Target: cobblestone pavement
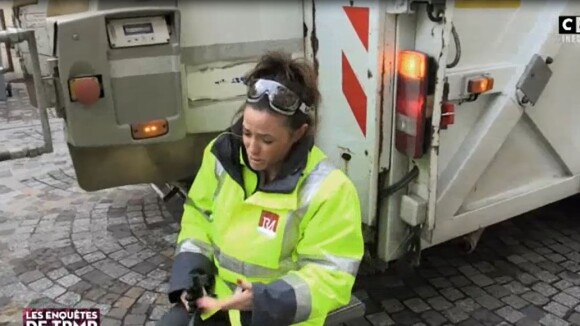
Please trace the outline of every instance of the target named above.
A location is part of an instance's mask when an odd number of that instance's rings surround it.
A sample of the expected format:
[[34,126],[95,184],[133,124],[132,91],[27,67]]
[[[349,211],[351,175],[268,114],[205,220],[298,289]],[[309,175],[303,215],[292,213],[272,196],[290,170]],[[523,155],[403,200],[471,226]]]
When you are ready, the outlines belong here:
[[[30,102],[23,84],[14,84],[13,89],[14,96],[9,98],[4,102],[0,102],[0,130],[2,130],[2,136],[0,144],[0,161],[7,160],[13,158],[21,158],[27,156],[36,156],[40,153],[39,149],[44,145],[38,110],[32,109]],[[55,111],[49,108],[48,115],[52,120],[57,130],[62,129],[57,120]]]
[[13,97],[8,97],[6,102],[0,102],[0,126],[6,126],[7,124],[20,123],[27,123],[38,122],[39,115],[37,110],[32,110],[30,106],[30,101],[26,93],[26,90],[23,84],[12,84],[14,85],[13,89],[14,95]]
[[[20,325],[23,307],[98,307],[104,315],[104,325],[152,325],[169,307],[165,293],[178,226],[179,214],[160,200],[148,185],[130,186],[88,193],[78,187],[63,139],[62,123],[56,118],[51,123],[55,145],[55,152],[36,157],[0,162],[0,325]],[[364,318],[350,322],[352,326],[385,325],[580,325],[580,221],[574,219],[580,206],[577,198],[561,202],[485,230],[476,252],[464,256],[455,244],[449,243],[425,250],[420,268],[403,278],[393,269],[382,275],[358,277],[355,294],[367,304],[367,314]],[[42,142],[40,128],[25,99],[16,98],[0,108],[14,113],[0,113],[0,137],[2,145],[15,151]],[[20,114],[20,119],[5,118]]]
[[384,275],[358,277],[355,294],[367,304],[367,315],[364,320],[354,321],[348,325],[514,325],[530,326],[537,325],[555,326],[564,325],[580,325],[580,222],[577,218],[580,205],[580,197],[573,197],[494,226],[485,231],[474,253],[467,255],[463,254],[456,243],[451,242],[425,250],[422,256],[422,264],[411,276],[403,277],[394,269]]
[[[178,227],[178,221],[147,184],[87,193],[78,187],[63,137],[63,125],[59,119],[52,119],[51,126],[55,146],[54,153],[34,157],[0,162],[0,324],[20,325],[23,307],[98,307],[105,316],[104,325],[135,325],[152,324],[169,308],[165,292]],[[13,152],[21,152],[26,148],[42,145],[42,135],[37,115],[33,113],[25,98],[14,98],[0,105],[0,136],[3,146]]]

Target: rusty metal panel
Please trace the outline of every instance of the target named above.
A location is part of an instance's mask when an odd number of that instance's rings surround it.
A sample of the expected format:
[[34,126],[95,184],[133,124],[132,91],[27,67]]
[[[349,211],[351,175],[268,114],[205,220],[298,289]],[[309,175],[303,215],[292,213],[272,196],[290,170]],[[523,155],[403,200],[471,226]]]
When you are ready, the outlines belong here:
[[47,7],[47,17],[70,14],[88,11],[89,9],[89,0],[77,0],[73,1],[67,0],[49,0]]
[[37,4],[38,2],[38,0],[13,0],[12,3],[13,7],[19,7],[29,5]]
[[225,129],[231,124],[234,114],[243,102],[245,87],[242,81],[243,75],[254,67],[260,56],[271,50],[282,50],[296,57],[304,57],[304,18],[302,1],[266,2],[261,1],[244,3],[180,1],[178,6],[182,14],[182,40],[181,57],[184,66],[186,90],[185,99],[187,128],[189,133],[213,132]]

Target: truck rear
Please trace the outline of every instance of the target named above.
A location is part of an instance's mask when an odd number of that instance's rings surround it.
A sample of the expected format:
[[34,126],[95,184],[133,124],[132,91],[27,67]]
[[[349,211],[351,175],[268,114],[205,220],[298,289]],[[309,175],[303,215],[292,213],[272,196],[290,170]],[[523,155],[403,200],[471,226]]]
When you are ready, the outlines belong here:
[[311,61],[318,73],[323,102],[316,113],[318,125],[317,144],[355,183],[361,200],[365,233],[370,253],[387,262],[453,238],[469,234],[480,235],[485,227],[580,192],[580,132],[579,93],[575,89],[580,80],[579,66],[580,44],[559,35],[559,16],[580,16],[580,5],[575,2],[471,1],[315,1],[233,3],[177,1],[174,7],[130,7],[107,10],[83,10],[75,14],[49,17],[47,30],[51,40],[47,44],[54,66],[48,73],[57,86],[56,104],[66,124],[67,141],[80,187],[90,191],[136,183],[177,183],[193,179],[205,144],[228,125],[245,97],[242,77],[266,50],[282,50]]

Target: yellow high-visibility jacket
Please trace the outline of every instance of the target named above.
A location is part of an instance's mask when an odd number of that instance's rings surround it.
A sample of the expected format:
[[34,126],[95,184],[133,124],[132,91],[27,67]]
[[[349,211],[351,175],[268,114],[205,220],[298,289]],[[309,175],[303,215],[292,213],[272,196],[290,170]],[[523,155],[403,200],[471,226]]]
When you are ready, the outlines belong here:
[[[252,283],[253,295],[252,325],[323,325],[327,313],[348,303],[364,249],[359,198],[355,186],[342,171],[333,167],[320,149],[313,144],[312,138],[306,137],[295,145],[276,180],[261,186],[259,175],[249,167],[241,137],[224,132],[205,148],[202,164],[189,192],[185,205],[169,287],[170,301],[177,302],[182,291],[191,285],[190,271],[196,270],[216,275],[215,292],[219,298],[231,296],[236,287],[236,279],[242,279]],[[240,311],[230,311],[231,325],[239,325]]]

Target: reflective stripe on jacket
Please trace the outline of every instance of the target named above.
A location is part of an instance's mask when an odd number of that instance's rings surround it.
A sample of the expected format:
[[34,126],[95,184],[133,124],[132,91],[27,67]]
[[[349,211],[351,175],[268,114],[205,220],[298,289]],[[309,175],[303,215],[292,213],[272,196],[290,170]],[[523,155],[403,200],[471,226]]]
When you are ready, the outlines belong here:
[[[261,188],[257,174],[246,165],[242,146],[231,136],[221,135],[205,149],[202,164],[191,188],[185,206],[170,284],[170,299],[174,303],[181,292],[191,284],[189,273],[192,269],[216,274],[215,293],[222,298],[233,294],[237,278],[252,282],[254,296],[252,316],[253,325],[323,325],[327,313],[348,303],[363,252],[360,206],[356,188],[343,172],[333,167],[321,150],[312,144],[303,144],[304,164],[290,170],[283,179]],[[239,324],[239,311],[229,311],[234,325]]]

